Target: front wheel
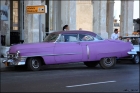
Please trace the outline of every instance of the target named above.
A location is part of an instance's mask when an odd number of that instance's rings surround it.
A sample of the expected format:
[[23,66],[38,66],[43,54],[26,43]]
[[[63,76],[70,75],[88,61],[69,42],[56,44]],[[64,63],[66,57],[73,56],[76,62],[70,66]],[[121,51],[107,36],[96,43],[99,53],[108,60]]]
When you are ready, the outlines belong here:
[[137,55],[134,55],[132,60],[133,64],[139,64],[139,60],[140,62],[139,57],[140,57],[138,53]]
[[102,68],[104,69],[108,69],[114,67],[116,63],[116,58],[114,57],[110,57],[106,58],[102,58],[99,63]]
[[40,58],[32,57],[34,58],[29,58],[27,61],[27,66],[28,70],[33,71],[39,71],[41,68],[42,64],[41,63],[41,59]]

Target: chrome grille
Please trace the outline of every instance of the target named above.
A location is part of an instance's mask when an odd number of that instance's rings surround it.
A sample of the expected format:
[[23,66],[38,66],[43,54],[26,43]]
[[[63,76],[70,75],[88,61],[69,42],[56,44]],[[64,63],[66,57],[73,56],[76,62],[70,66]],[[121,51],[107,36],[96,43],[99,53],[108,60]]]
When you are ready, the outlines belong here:
[[14,57],[17,55],[14,54],[9,54],[6,56],[10,59],[16,58]]

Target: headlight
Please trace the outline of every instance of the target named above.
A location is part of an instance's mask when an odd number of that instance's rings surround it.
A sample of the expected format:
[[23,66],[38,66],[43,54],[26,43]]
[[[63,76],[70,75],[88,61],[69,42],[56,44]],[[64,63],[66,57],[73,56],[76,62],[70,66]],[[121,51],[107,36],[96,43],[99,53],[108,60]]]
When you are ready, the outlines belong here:
[[9,53],[9,51],[7,51],[6,54],[7,54],[7,58],[10,58]]
[[17,51],[16,54],[15,58],[16,57],[17,59],[20,55],[20,51]]
[[9,52],[9,51],[7,51],[6,53],[8,56]]
[[20,51],[17,51],[17,53],[20,53]]

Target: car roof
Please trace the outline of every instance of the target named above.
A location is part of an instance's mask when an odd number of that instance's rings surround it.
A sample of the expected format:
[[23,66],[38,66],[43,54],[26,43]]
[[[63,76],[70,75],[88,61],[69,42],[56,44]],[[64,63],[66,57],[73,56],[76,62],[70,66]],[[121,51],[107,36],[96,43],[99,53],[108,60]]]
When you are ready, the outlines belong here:
[[84,30],[71,30],[67,31],[61,31],[53,32],[51,33],[62,34],[72,34],[76,33],[81,34],[86,34],[97,35],[93,32]]

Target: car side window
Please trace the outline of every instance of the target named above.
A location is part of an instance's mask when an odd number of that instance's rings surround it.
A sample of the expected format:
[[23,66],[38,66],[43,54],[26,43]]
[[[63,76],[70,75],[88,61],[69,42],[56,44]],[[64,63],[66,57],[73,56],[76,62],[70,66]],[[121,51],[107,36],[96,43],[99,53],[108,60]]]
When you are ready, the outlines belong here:
[[77,42],[78,40],[78,34],[62,34],[61,37],[61,41],[59,42]]
[[94,37],[92,35],[84,34],[79,34],[79,40],[82,41],[94,41]]
[[44,42],[55,42],[59,36],[59,34],[56,34],[52,33],[48,35],[44,40]]
[[103,40],[100,36],[96,35],[95,36],[87,34],[79,34],[79,40],[82,41],[96,41]]

